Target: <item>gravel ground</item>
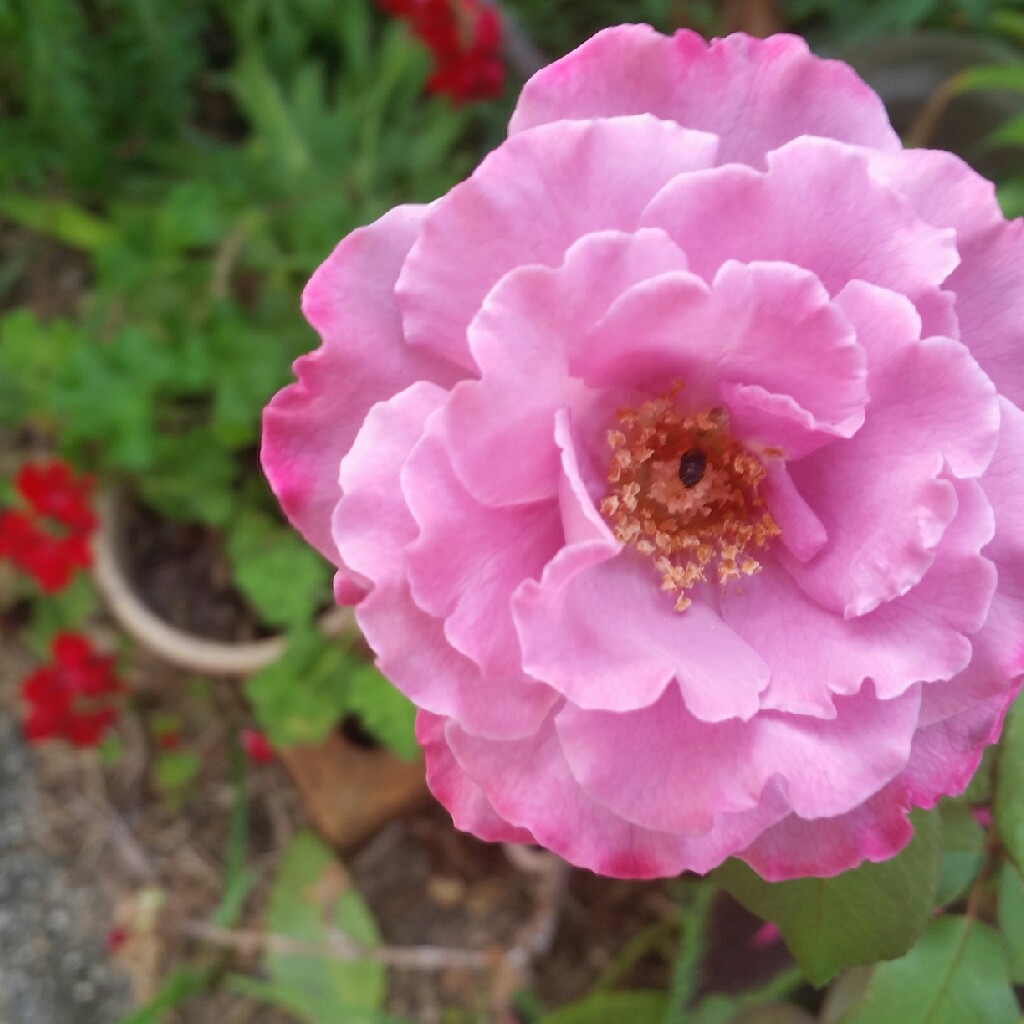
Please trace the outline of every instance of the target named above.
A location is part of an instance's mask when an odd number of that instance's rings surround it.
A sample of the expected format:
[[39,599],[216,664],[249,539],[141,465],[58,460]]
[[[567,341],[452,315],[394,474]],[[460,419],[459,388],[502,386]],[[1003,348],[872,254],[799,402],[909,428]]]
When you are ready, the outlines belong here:
[[105,954],[104,939],[111,912],[99,890],[69,880],[67,866],[42,846],[32,825],[39,815],[39,803],[28,752],[16,724],[6,718],[0,719],[0,863],[0,1024],[112,1024],[129,1009],[130,996],[127,978],[120,976]]

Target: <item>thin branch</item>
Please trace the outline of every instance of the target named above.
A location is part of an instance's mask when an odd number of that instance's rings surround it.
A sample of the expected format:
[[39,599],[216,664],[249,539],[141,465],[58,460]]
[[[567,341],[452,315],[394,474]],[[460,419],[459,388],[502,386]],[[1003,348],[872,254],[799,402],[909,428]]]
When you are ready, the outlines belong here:
[[494,967],[502,954],[485,950],[449,949],[432,946],[368,946],[352,941],[337,931],[329,933],[324,944],[293,939],[287,936],[250,930],[227,929],[203,922],[187,920],[176,924],[175,929],[179,934],[211,946],[243,954],[264,953],[310,957],[324,957],[342,960],[368,960],[391,967],[416,970],[435,971],[453,968],[484,970]]

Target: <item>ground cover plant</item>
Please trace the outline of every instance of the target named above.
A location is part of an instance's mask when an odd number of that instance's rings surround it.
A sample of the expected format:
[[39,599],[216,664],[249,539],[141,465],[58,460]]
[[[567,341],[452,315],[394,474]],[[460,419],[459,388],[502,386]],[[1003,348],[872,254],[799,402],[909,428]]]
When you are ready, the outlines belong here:
[[[167,1020],[357,1021],[700,1022],[1018,1021],[1014,984],[1024,982],[1024,838],[1019,814],[1024,728],[1016,708],[965,793],[913,813],[913,840],[900,812],[966,784],[1020,674],[998,651],[989,701],[954,754],[929,755],[881,793],[874,845],[769,836],[772,823],[754,823],[763,848],[745,857],[769,882],[735,859],[698,878],[749,842],[679,856],[618,830],[621,819],[684,835],[700,829],[652,802],[659,782],[651,745],[609,732],[599,746],[629,759],[629,786],[587,770],[614,822],[574,820],[536,750],[486,773],[471,738],[498,739],[484,712],[509,725],[504,686],[475,711],[459,706],[461,741],[430,717],[419,724],[434,787],[462,826],[488,839],[537,841],[602,874],[679,876],[668,882],[615,883],[589,876],[546,854],[496,850],[454,835],[442,814],[421,809],[345,859],[308,829],[273,750],[347,734],[415,759],[414,705],[382,679],[362,642],[329,640],[313,624],[332,599],[332,566],[285,525],[257,467],[261,410],[317,338],[297,313],[301,288],[342,237],[404,204],[434,202],[500,146],[523,79],[612,24],[642,20],[659,32],[798,31],[824,52],[924,27],[1014,46],[1024,37],[1020,5],[976,2],[767,4],[525,0],[515,3],[294,0],[96,0],[0,1],[0,433],[6,477],[0,497],[0,586],[5,647],[29,649],[35,658],[3,681],[63,805],[74,807],[77,776],[99,772],[113,808],[109,836],[143,835],[143,864],[104,924],[112,955],[144,981],[124,1023]],[[225,637],[286,635],[283,656],[243,684],[175,675],[152,664],[107,622],[88,574],[98,492],[119,495],[134,531],[145,599]],[[1015,601],[1011,520],[1019,473],[982,466],[995,399],[978,383],[975,412],[963,413],[941,451],[962,477],[960,498],[1001,477],[995,517],[1003,549],[946,552],[952,576],[960,555],[1002,559],[997,603]],[[528,394],[485,401],[500,431],[460,428],[480,445],[478,488],[508,488],[545,454],[517,461],[510,424],[529,406]],[[818,819],[842,793],[852,813],[880,790],[889,761],[864,757],[793,797],[807,764],[789,778],[796,816]],[[914,128],[920,143],[956,96],[984,90],[1024,94],[1020,62],[965,71],[943,85]],[[384,641],[366,611],[364,625],[386,673],[436,713],[437,666],[395,670],[406,636]],[[208,865],[204,902],[189,895],[181,860],[153,853],[180,822],[198,830]],[[998,249],[981,272],[999,293],[978,317],[1013,341],[1014,254]],[[420,289],[445,323],[487,256],[481,243],[458,278]],[[356,533],[366,511],[350,516],[341,554],[357,582],[387,583]],[[865,406],[839,371],[828,392],[850,406],[812,410],[841,435]],[[849,142],[891,149],[878,107],[843,119]],[[322,270],[306,308],[326,335],[340,290]],[[686,491],[717,473],[729,440],[677,469]],[[388,463],[386,438],[365,435],[373,457],[344,471],[354,490]],[[421,549],[413,587],[465,588]],[[518,127],[542,121],[551,76],[530,86]],[[446,473],[426,449],[409,492],[432,493]],[[996,182],[1006,217],[1021,212],[1018,162]],[[939,164],[995,226],[999,212],[951,162]],[[1014,399],[1013,354],[995,369],[979,347],[974,353],[1004,395]],[[987,594],[963,584],[956,614],[984,620]],[[626,442],[642,417],[669,417],[671,401],[659,392],[621,430]],[[975,151],[1021,147],[1019,115]],[[586,283],[576,279],[564,296],[524,314],[517,338]],[[832,735],[811,750],[826,777],[843,742]],[[606,174],[651,173],[652,156],[610,161]],[[378,349],[346,372],[367,395]],[[936,263],[944,242],[919,235],[914,264]],[[531,818],[501,786],[528,777]],[[470,762],[493,804],[482,804],[458,773]],[[935,305],[970,327],[971,298]],[[721,425],[674,423],[673,429],[724,437]],[[554,600],[535,613],[552,623],[573,602]],[[836,311],[825,312],[838,358],[844,343]],[[961,398],[973,373],[966,360],[950,386]],[[735,146],[749,142],[740,104],[733,122]],[[529,175],[508,173],[496,194],[508,195]],[[366,302],[385,281],[378,271],[363,283]],[[556,291],[561,270],[530,271]],[[652,49],[637,75],[653,75],[661,58]],[[431,372],[416,376],[449,388],[457,377]],[[525,368],[534,399],[543,362]],[[518,570],[533,574],[521,549],[509,548]],[[451,523],[436,508],[439,549]],[[922,796],[921,764],[939,780]],[[986,516],[978,508],[970,534],[983,535]],[[757,508],[759,477],[742,493]],[[693,600],[688,581],[668,603]],[[376,509],[371,528],[398,521]],[[335,557],[315,524],[305,531]],[[502,643],[492,614],[488,643]],[[865,727],[869,747],[885,730]]]

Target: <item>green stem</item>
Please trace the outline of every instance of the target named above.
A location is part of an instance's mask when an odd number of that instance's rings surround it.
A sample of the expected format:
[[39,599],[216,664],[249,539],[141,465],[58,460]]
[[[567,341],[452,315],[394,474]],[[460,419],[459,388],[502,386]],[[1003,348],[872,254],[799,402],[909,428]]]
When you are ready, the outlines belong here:
[[681,929],[679,953],[673,972],[663,1024],[683,1024],[686,1010],[693,998],[699,981],[699,970],[705,949],[705,930],[716,889],[711,882],[698,882],[685,886],[680,895],[680,923]]

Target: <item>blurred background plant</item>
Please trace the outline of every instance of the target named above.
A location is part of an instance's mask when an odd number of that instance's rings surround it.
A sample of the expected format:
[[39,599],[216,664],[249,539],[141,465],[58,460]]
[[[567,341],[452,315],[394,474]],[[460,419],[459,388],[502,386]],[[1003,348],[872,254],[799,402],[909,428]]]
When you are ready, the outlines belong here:
[[[277,863],[267,926],[284,944],[230,934],[254,881],[246,866],[246,807],[240,755],[266,766],[273,746],[322,741],[342,720],[357,720],[359,734],[405,757],[415,757],[411,707],[374,670],[355,641],[329,641],[312,623],[331,600],[331,569],[283,524],[258,470],[259,417],[268,398],[290,379],[289,363],[315,342],[297,311],[303,282],[343,235],[401,202],[428,202],[462,179],[501,138],[518,88],[533,62],[559,56],[605,25],[644,20],[664,31],[690,26],[710,36],[737,29],[798,31],[824,52],[871,53],[896,34],[925,29],[950,33],[999,66],[943,71],[906,130],[925,143],[957,98],[981,91],[1011,98],[997,125],[961,155],[982,160],[995,148],[1010,156],[999,165],[1001,198],[1009,215],[1023,213],[1024,66],[1013,48],[1024,43],[1024,0],[590,0],[510,0],[501,8],[476,0],[0,0],[0,451],[2,458],[0,552],[12,565],[29,556],[18,542],[26,498],[17,469],[58,456],[120,498],[135,578],[146,600],[183,627],[231,638],[287,634],[285,653],[245,684],[260,732],[245,728],[233,750],[231,824],[224,863],[224,897],[209,926],[192,926],[191,940],[263,953],[262,979],[244,978],[203,962],[174,970],[149,1007],[127,1020],[148,1023],[216,983],[283,1006],[302,1021],[383,1020],[385,953],[365,953],[381,941],[368,911],[322,843],[300,832]],[[547,1024],[588,1024],[600,1021],[755,1021],[756,1004],[799,990],[804,1008],[777,1022],[807,1020],[823,1001],[790,970],[745,996],[706,998],[693,960],[709,906],[708,888],[684,886],[670,894],[671,917],[632,937],[577,1006],[547,1013],[526,988],[514,998],[518,1019]],[[24,565],[0,586],[5,626],[21,623],[34,654],[53,663],[31,675],[29,734],[98,740],[116,717],[107,706],[78,733],[62,719],[58,682],[87,663],[97,666],[94,697],[124,696],[109,659],[67,636],[90,622],[98,606],[78,548],[31,584]],[[180,812],[202,771],[198,755],[188,749],[187,715],[164,711],[148,717],[161,796]],[[978,824],[964,803],[951,812],[944,903],[953,906],[989,868]],[[645,956],[675,967],[669,991],[612,991]],[[1006,867],[1006,920],[1024,934],[1024,888]],[[146,898],[130,921],[136,938],[150,928],[159,902]],[[732,879],[729,887],[757,912],[767,904],[748,879]],[[357,968],[324,959],[340,928]],[[806,975],[821,984],[835,966],[818,967],[798,955]],[[197,681],[190,697],[211,708],[205,682]],[[784,936],[799,951],[799,921]],[[971,796],[975,806],[990,799],[984,787]],[[985,935],[962,947],[983,952]]]

